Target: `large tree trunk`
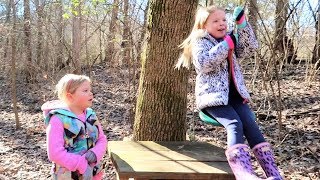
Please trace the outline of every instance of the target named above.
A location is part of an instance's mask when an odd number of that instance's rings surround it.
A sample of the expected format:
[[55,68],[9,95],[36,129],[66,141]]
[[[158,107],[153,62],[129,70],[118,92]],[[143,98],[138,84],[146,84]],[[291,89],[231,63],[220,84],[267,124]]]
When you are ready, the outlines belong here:
[[190,31],[193,23],[193,15],[198,3],[197,1],[183,0],[179,1],[151,0],[149,3],[147,31],[147,40],[142,59],[142,67],[139,88],[139,93],[137,101],[134,128],[134,140],[141,140],[166,141],[180,141],[185,140],[186,130],[187,91],[188,75],[188,71],[184,69],[180,71],[173,69],[175,64],[181,51],[178,46]]

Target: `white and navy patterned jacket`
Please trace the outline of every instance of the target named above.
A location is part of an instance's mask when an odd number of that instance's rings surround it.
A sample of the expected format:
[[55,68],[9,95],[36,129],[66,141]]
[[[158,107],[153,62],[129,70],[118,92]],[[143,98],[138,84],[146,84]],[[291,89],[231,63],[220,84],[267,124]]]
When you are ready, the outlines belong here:
[[[194,41],[192,48],[192,53],[193,63],[197,72],[195,92],[197,108],[200,109],[213,106],[226,105],[228,104],[229,84],[229,75],[227,58],[229,49],[224,45],[207,33],[204,37],[199,38]],[[239,63],[237,58],[242,58],[252,56],[254,52],[258,47],[258,42],[249,23],[248,22],[246,27],[242,29],[238,29],[239,41],[235,49],[237,56],[233,53],[231,72],[234,83],[235,81],[235,86],[239,93],[245,101],[250,101],[250,96],[246,87]]]

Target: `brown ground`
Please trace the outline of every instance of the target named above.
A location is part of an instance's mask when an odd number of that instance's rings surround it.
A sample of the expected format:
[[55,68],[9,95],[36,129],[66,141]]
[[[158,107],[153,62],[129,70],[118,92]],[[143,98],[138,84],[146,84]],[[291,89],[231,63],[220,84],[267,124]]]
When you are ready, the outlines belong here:
[[[296,179],[311,180],[320,179],[320,110],[320,77],[319,73],[312,82],[305,82],[305,68],[291,68],[283,73],[281,82],[283,107],[282,116],[282,137],[279,136],[277,114],[274,107],[275,101],[271,96],[270,106],[265,98],[268,96],[265,90],[259,88],[262,83],[259,77],[255,82],[255,89],[248,80],[248,86],[253,92],[253,102],[252,106],[256,113],[260,127],[267,140],[273,144],[278,164],[285,179]],[[45,101],[53,99],[52,87],[56,78],[42,78],[40,85],[33,85],[22,83],[18,84],[18,104],[21,129],[15,131],[15,120],[11,100],[9,83],[5,74],[0,74],[0,179],[50,179],[50,163],[47,158],[46,152],[45,131],[40,107]],[[92,70],[94,82],[95,101],[93,107],[99,115],[106,134],[109,140],[122,140],[132,135],[130,116],[131,100],[135,93],[128,90],[127,72],[116,70],[110,71],[96,65]],[[191,140],[212,142],[221,147],[226,148],[226,134],[223,128],[217,128],[202,123],[194,113],[192,86],[190,85],[188,116],[188,135]],[[105,158],[110,165],[106,170],[106,179],[115,179],[115,171],[106,154]],[[253,74],[246,73],[249,79]],[[261,175],[261,168],[256,170]]]

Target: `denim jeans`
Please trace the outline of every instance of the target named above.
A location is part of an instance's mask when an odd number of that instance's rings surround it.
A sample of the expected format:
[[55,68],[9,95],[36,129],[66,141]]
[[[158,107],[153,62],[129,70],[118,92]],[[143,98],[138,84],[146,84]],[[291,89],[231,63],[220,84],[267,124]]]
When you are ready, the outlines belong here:
[[256,145],[260,143],[265,142],[265,140],[258,126],[255,121],[255,117],[254,113],[251,109],[247,103],[243,103],[243,99],[239,94],[233,85],[231,85],[230,89],[228,105],[217,106],[209,107],[205,108],[204,110],[213,117],[221,124],[226,128],[227,134],[227,141],[228,147],[237,144],[244,144],[244,135],[247,140],[250,147],[252,148]]

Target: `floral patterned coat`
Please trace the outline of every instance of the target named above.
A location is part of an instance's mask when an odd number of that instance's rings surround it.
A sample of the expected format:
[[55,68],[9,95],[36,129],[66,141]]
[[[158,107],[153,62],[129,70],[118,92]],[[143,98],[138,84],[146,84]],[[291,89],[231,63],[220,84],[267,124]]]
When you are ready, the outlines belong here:
[[234,83],[237,90],[245,102],[250,100],[250,96],[247,90],[239,62],[237,58],[242,58],[252,56],[254,52],[258,47],[258,42],[249,23],[247,23],[247,26],[241,29],[238,29],[239,39],[235,49],[235,53],[232,54],[232,63],[230,60],[231,70],[228,69],[228,53],[229,49],[222,43],[207,33],[204,37],[197,38],[192,45],[192,53],[193,63],[197,72],[195,93],[197,108],[201,110],[201,109],[212,106],[227,105],[229,98],[228,94],[229,94],[230,81],[229,77],[233,78]]

